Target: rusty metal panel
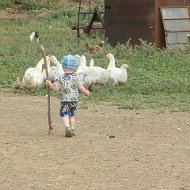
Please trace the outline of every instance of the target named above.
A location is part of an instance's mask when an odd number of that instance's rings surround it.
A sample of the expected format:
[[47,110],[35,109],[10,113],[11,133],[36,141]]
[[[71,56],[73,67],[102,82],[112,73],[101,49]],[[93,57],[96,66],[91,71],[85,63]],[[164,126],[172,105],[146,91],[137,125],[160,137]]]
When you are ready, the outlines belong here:
[[117,45],[117,42],[124,43],[130,39],[131,37],[131,43],[134,44],[139,44],[139,38],[149,41],[153,41],[154,37],[154,33],[152,32],[154,23],[154,4],[152,0],[143,0],[139,1],[129,0],[125,1],[121,0],[105,0],[105,34],[108,38],[108,42],[109,42],[113,45]]
[[155,0],[155,4],[159,5],[160,6],[189,6],[190,4],[190,0]]
[[125,43],[130,38],[132,37],[131,44],[139,44],[139,38],[151,42],[155,43],[157,47],[165,47],[165,37],[164,30],[161,18],[160,9],[161,6],[190,6],[190,0],[105,0],[105,13],[104,17],[105,23],[105,35],[108,39],[108,41],[111,45],[115,45],[119,42],[120,43]]

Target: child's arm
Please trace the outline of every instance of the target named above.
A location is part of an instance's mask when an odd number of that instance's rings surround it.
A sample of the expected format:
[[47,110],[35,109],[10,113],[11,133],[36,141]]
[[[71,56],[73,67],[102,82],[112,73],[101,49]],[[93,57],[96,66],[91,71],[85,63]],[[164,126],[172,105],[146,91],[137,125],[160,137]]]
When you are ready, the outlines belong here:
[[60,89],[60,87],[54,86],[50,80],[46,80],[46,85],[50,87],[51,89],[55,91],[59,91]]
[[78,89],[79,89],[79,91],[83,93],[83,95],[87,96],[91,96],[90,95],[89,89],[88,91],[83,85],[80,85]]

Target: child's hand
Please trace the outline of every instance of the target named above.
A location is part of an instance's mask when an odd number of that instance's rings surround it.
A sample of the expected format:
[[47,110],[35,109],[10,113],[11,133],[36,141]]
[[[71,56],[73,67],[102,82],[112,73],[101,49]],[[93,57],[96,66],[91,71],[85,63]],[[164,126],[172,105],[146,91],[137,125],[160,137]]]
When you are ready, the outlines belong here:
[[82,92],[84,96],[90,96],[90,94],[89,90],[87,90],[82,84],[79,88],[79,92],[80,90]]
[[54,86],[54,85],[50,80],[46,80],[46,86],[49,86],[52,90],[57,91],[61,90],[60,89],[60,87]]
[[84,95],[85,96],[90,96],[90,92],[91,91],[87,90],[83,93]]
[[46,80],[46,86],[50,86],[52,84],[50,80]]

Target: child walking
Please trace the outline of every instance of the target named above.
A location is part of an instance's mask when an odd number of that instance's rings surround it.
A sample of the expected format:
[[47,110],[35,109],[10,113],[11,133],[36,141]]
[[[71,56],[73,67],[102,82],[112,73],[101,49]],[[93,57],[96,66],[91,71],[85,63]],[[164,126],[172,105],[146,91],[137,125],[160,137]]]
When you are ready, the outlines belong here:
[[83,93],[83,95],[88,96],[90,95],[90,92],[83,86],[83,82],[81,76],[74,73],[78,66],[78,62],[75,56],[71,55],[66,55],[68,56],[64,56],[64,57],[61,61],[62,67],[63,65],[64,74],[62,75],[53,83],[49,80],[46,80],[46,85],[50,87],[52,90],[56,91],[60,91],[60,99],[61,103],[60,110],[60,116],[62,120],[63,124],[65,128],[66,137],[70,137],[74,136],[75,132],[75,118],[74,118],[76,110],[78,103],[78,99],[79,91]]

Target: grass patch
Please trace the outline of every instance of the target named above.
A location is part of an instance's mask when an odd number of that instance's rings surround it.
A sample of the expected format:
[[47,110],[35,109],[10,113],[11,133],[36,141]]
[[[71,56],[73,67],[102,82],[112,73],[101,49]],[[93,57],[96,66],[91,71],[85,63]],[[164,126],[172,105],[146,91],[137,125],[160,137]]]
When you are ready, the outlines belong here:
[[5,8],[10,6],[14,1],[15,0],[1,0],[0,3],[0,10],[5,9]]
[[[13,22],[8,20],[0,20],[1,27],[0,30],[1,39],[0,50],[0,88],[11,88],[12,84],[18,77],[22,78],[25,71],[28,67],[33,67],[41,59],[41,55],[39,47],[31,44],[29,40],[29,36],[32,31],[38,30],[41,35],[41,42],[46,50],[46,54],[53,54],[60,60],[66,54],[84,54],[89,62],[91,57],[93,57],[96,65],[106,68],[108,64],[108,60],[104,57],[108,53],[113,53],[116,59],[116,63],[118,67],[126,63],[129,65],[128,74],[128,81],[119,88],[110,83],[103,86],[93,86],[92,96],[88,98],[81,96],[81,100],[86,100],[94,102],[110,102],[122,109],[146,109],[153,108],[170,107],[175,111],[190,111],[189,101],[190,85],[190,64],[189,47],[184,47],[184,49],[164,50],[156,49],[153,44],[147,43],[141,40],[141,45],[133,47],[130,44],[130,40],[125,44],[119,44],[114,48],[107,44],[103,50],[98,54],[93,55],[88,52],[85,47],[86,43],[94,44],[106,39],[101,34],[88,36],[82,33],[80,44],[77,43],[76,31],[71,30],[72,26],[76,25],[77,19],[77,6],[68,7],[65,4],[58,9],[54,10],[50,7],[51,14],[45,19],[41,18],[31,19],[17,19]],[[34,95],[45,95],[47,91],[43,88],[35,92],[31,91],[26,92]],[[34,6],[36,2],[27,0],[28,8]],[[83,19],[84,24],[88,21],[88,17]],[[59,96],[55,93],[52,93],[53,96]],[[39,7],[44,7],[38,4]],[[41,1],[43,4],[45,1]],[[29,1],[31,4],[29,7]]]

